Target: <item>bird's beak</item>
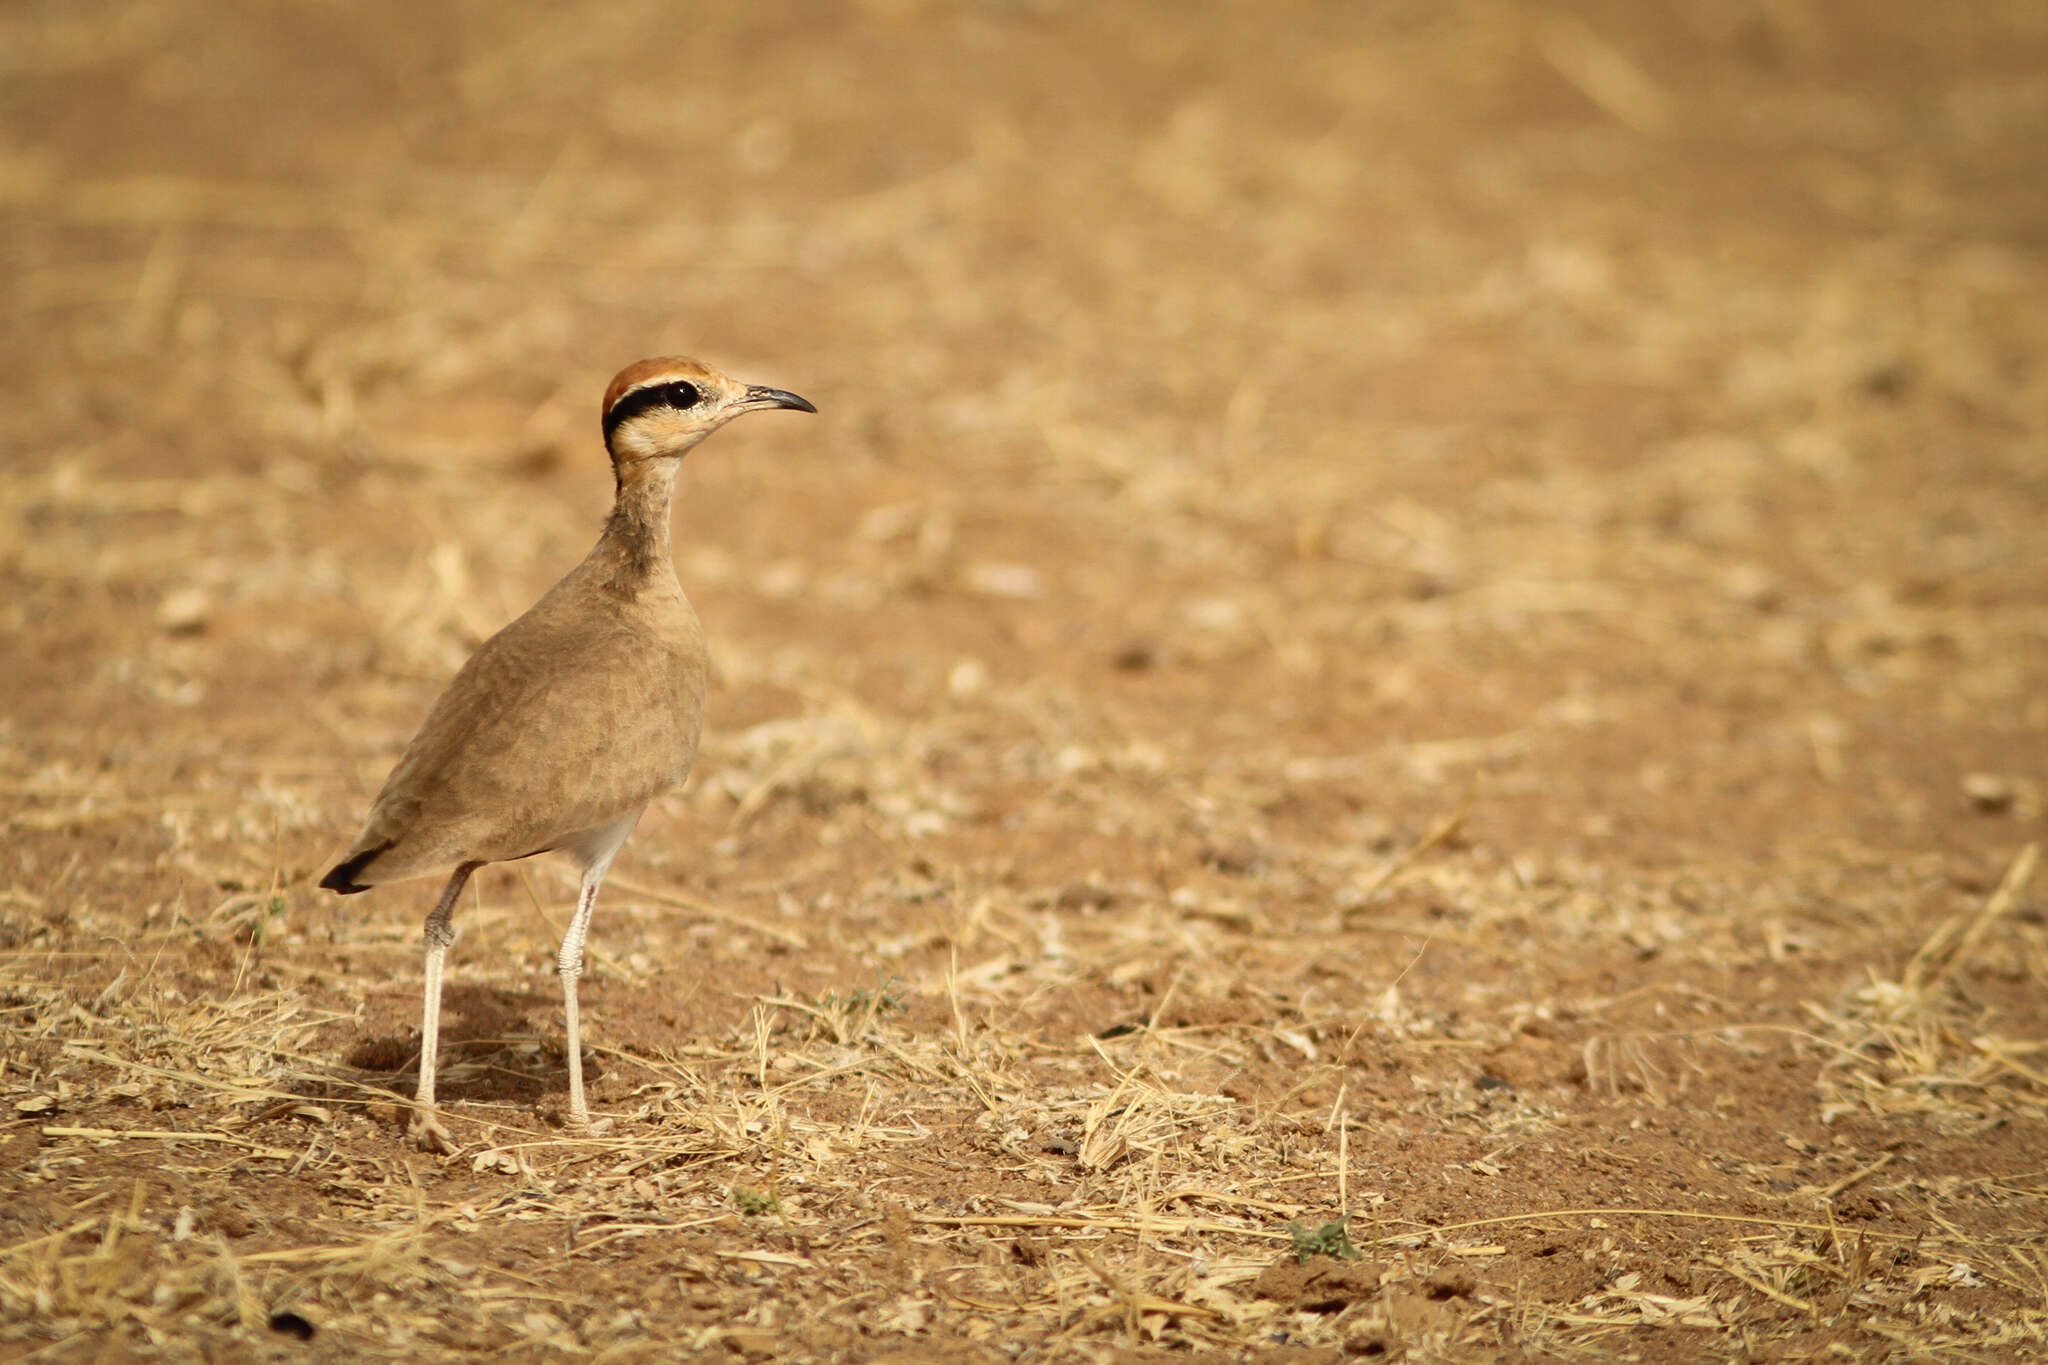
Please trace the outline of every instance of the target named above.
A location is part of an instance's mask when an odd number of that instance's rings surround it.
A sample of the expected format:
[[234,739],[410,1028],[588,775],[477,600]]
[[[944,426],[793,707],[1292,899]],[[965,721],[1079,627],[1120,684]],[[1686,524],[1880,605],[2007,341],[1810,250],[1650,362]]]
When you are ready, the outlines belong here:
[[816,413],[817,409],[807,400],[791,392],[763,386],[751,385],[747,389],[744,397],[739,405],[746,409],[773,408],[784,408]]

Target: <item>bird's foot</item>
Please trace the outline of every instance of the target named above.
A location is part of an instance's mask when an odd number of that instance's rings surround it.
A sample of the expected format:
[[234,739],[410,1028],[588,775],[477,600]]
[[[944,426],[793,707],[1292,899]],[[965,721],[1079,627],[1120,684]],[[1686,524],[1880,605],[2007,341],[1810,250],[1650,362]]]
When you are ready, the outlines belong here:
[[409,1129],[408,1137],[420,1150],[433,1154],[448,1155],[455,1151],[457,1145],[447,1129],[441,1124],[437,1115],[432,1110],[419,1110],[414,1113]]
[[604,1136],[612,1130],[615,1121],[611,1116],[593,1120],[587,1108],[581,1109],[572,1107],[567,1117],[567,1125],[570,1130],[589,1136]]

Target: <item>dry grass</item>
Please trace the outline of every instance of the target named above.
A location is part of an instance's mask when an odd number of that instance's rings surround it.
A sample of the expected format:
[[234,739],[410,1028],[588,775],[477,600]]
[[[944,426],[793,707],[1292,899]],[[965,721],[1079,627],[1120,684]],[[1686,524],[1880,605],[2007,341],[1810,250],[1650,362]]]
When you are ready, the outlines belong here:
[[[16,94],[1,147],[0,587],[0,1353],[11,1357],[787,1359],[2026,1359],[2048,1350],[2048,949],[2037,866],[2048,777],[2048,361],[2039,338],[2043,31],[2024,8],[1941,26],[1917,10],[1604,11],[1153,8],[881,4],[768,13],[506,10],[486,26],[414,6],[395,44],[340,10],[232,19],[177,4],[27,9],[4,21]],[[637,354],[683,348],[817,399],[820,423],[738,435],[686,471],[678,563],[712,635],[718,673],[700,773],[642,824],[599,911],[586,1024],[603,1139],[564,1132],[553,947],[567,888],[545,865],[489,870],[459,913],[442,1082],[464,1150],[442,1162],[401,1142],[414,1056],[419,895],[325,898],[310,886],[446,674],[583,549],[605,497],[590,415],[606,373]]]

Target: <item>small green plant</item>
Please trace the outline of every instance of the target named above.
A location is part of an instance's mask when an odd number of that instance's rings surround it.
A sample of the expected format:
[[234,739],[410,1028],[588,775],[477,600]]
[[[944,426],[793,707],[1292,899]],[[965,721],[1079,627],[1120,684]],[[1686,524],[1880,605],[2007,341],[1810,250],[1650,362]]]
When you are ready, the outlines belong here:
[[868,1013],[872,1016],[904,1009],[904,1001],[897,991],[902,982],[896,975],[891,976],[879,979],[875,988],[858,987],[842,996],[837,991],[827,991],[818,997],[818,1007],[822,1010],[851,1014]]
[[885,979],[878,976],[875,988],[859,987],[843,994],[836,991],[823,992],[809,1009],[814,1019],[828,1028],[837,1044],[847,1045],[871,1027],[881,1015],[904,1010],[905,1002],[898,989],[902,982],[893,975]]
[[1299,1263],[1304,1263],[1319,1254],[1343,1260],[1359,1260],[1362,1254],[1349,1237],[1348,1230],[1351,1215],[1347,1214],[1336,1220],[1311,1228],[1303,1224],[1290,1222],[1288,1228],[1293,1240],[1293,1247]]
[[779,1197],[772,1192],[734,1185],[731,1192],[736,1203],[743,1214],[750,1216],[779,1213],[781,1209]]
[[289,909],[289,903],[282,893],[231,899],[223,908],[234,907],[232,914],[226,915],[224,919],[236,941],[248,945],[263,946],[277,927],[282,923]]

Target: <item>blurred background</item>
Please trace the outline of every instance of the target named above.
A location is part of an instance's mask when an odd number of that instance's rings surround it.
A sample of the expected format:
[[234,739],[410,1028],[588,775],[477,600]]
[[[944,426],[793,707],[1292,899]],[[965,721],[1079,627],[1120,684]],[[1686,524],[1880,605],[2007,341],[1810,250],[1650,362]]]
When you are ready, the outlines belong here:
[[[258,1292],[367,1342],[549,1347],[646,1303],[761,1360],[790,1321],[860,1335],[1136,1334],[1185,1346],[1308,1340],[1390,1351],[1418,1321],[1513,1354],[1613,1350],[1612,1330],[1735,1331],[1795,1354],[1941,1352],[2040,1340],[2038,1165],[2048,947],[2017,849],[2042,836],[2048,762],[2048,4],[1850,0],[1328,2],[201,3],[17,0],[0,9],[0,1048],[3,1255],[2,1330],[248,1350]],[[681,476],[676,552],[717,668],[697,777],[649,813],[607,884],[586,991],[595,1104],[671,1157],[603,1178],[550,1136],[499,1163],[397,1170],[394,1092],[409,1094],[423,886],[339,901],[314,889],[434,696],[467,654],[586,552],[610,500],[596,405],[611,373],[668,352],[806,395],[821,415],[751,418],[692,455]],[[467,1132],[518,1133],[562,1088],[551,952],[569,887],[537,860],[480,875],[452,966],[442,1090]],[[1342,1313],[1297,1311],[1263,1273],[1287,1231],[1365,1209],[1407,1250]],[[218,1170],[177,1176],[82,1125],[205,1126],[247,1165],[303,1150],[261,1211]],[[1505,1209],[1742,1209],[1750,1221],[1501,1225]],[[554,1269],[590,1208],[621,1221],[611,1282]],[[548,1261],[545,1314],[521,1272],[469,1274],[478,1207],[504,1265]],[[406,1246],[236,1266],[227,1248],[357,1247],[374,1225]],[[530,1156],[591,1204],[500,1200]],[[954,1217],[1061,1208],[1041,1246]],[[1841,1210],[1897,1255],[1807,1245]],[[733,1221],[733,1181],[785,1200],[777,1224]],[[1184,1193],[1206,1222],[1132,1243]],[[1441,1278],[1442,1226],[1487,1220]]]
[[1054,689],[1053,748],[1131,741],[1274,776],[1288,759],[1380,767],[1389,742],[1459,740],[1446,759],[1498,766],[1496,818],[1638,851],[1800,830],[1913,841],[1975,809],[1957,784],[1981,769],[1996,802],[2038,805],[2039,774],[2002,761],[2041,742],[2048,383],[2043,367],[2047,11],[2027,2],[1930,9],[1773,0],[1710,5],[873,3],[808,5],[13,5],[4,24],[5,539],[15,744],[47,758],[171,734],[311,760],[367,744],[373,771],[439,675],[582,552],[608,497],[594,407],[607,376],[639,355],[682,351],[814,398],[822,421],[760,423],[691,463],[678,520],[683,570],[727,662],[726,726],[800,714],[836,690],[905,716],[994,683]]

